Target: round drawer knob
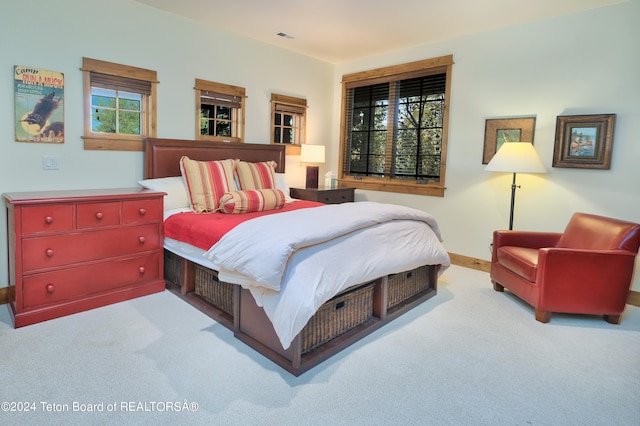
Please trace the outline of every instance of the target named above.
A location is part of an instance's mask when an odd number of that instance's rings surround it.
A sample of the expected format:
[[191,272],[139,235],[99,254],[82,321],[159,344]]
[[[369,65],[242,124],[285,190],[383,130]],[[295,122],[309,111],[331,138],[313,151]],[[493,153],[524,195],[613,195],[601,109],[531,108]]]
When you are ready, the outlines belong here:
[[51,249],[46,249],[45,253],[47,257],[52,257],[54,253],[55,252]]
[[146,240],[144,236],[140,236],[139,238],[139,242],[140,244],[144,244]]
[[98,212],[96,213],[96,217],[98,220],[102,220],[104,216],[102,212]]
[[50,216],[46,216],[45,219],[45,223],[49,224],[53,223],[54,218]]
[[143,216],[146,214],[146,209],[142,208],[139,209],[139,213],[142,217]]
[[47,284],[46,289],[49,294],[53,294],[55,290],[55,288],[53,284]]
[[145,268],[144,266],[140,266],[139,268],[139,272],[140,274],[144,274],[145,272]]

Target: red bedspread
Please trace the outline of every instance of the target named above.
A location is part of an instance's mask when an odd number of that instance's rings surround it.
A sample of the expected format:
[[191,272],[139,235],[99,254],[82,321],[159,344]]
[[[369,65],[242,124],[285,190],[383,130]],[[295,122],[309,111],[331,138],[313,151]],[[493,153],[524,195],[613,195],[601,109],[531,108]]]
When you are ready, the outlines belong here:
[[248,213],[242,214],[227,214],[218,212],[214,213],[201,213],[187,212],[174,214],[165,220],[164,225],[164,232],[166,237],[190,244],[204,250],[208,250],[212,246],[227,232],[239,224],[247,220],[261,216],[323,205],[322,203],[310,201],[302,200],[286,204],[282,209]]

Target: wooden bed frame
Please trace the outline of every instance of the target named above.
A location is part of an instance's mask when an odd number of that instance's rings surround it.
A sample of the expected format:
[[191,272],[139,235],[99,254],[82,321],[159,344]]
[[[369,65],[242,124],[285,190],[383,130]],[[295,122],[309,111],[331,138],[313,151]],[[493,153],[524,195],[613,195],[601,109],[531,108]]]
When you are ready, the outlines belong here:
[[[315,366],[436,294],[437,290],[437,265],[428,265],[404,273],[381,277],[371,282],[362,283],[343,292],[324,304],[294,340],[288,349],[283,349],[271,324],[263,310],[255,302],[250,292],[237,285],[219,282],[216,271],[212,271],[165,250],[165,279],[168,289],[234,332],[234,336],[291,373],[297,376]],[[185,154],[194,160],[207,161],[235,158],[253,162],[274,160],[278,163],[277,172],[285,172],[285,145],[257,144],[219,143],[184,140],[148,138],[145,142],[145,179],[180,176],[179,160]],[[216,293],[209,297],[209,292]]]

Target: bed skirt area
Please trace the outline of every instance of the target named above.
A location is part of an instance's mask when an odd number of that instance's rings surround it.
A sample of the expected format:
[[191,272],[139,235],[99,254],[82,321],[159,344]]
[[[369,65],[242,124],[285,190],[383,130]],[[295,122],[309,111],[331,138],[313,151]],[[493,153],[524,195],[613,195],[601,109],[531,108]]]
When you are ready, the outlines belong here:
[[216,272],[181,257],[165,249],[165,278],[168,289],[234,332],[234,336],[286,370],[297,376],[315,366],[436,294],[437,290],[437,265],[427,265],[405,272],[384,277],[347,289],[322,305],[286,350],[282,346],[271,324],[262,308],[258,307],[250,292],[237,285],[219,281]]

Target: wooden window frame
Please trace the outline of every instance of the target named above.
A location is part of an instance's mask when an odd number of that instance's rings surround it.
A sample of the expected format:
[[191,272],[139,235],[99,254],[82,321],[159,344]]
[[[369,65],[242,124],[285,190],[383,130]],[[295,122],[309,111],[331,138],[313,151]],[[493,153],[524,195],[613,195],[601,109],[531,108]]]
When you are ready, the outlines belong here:
[[[108,62],[84,57],[81,71],[83,71],[84,113],[84,150],[144,151],[144,138],[157,136],[157,84],[158,84],[156,71]],[[150,83],[150,94],[142,94],[141,112],[142,116],[141,135],[111,134],[93,133],[92,128],[92,92],[91,81],[92,73],[102,74],[119,77],[126,83],[127,79],[133,80],[131,85],[135,87],[135,80],[142,80]],[[132,87],[131,92],[138,93]]]
[[306,99],[278,94],[271,94],[271,101],[270,144],[278,144],[274,141],[275,137],[275,116],[282,110],[290,109],[290,114],[296,116],[295,135],[298,143],[294,144],[286,144],[286,155],[300,155],[301,147],[305,142],[306,138],[306,111],[308,107]]
[[[245,130],[245,106],[246,92],[245,88],[241,87],[199,79],[196,79],[194,88],[196,92],[196,104],[195,108],[196,114],[196,126],[195,128],[196,140],[220,142],[232,142],[243,143]],[[201,99],[204,92],[210,92],[222,95],[240,98],[240,108],[233,108],[231,122],[232,132],[232,136],[222,136],[202,135],[200,129],[200,125]]]
[[[446,188],[445,183],[446,161],[451,84],[451,77],[453,61],[453,55],[448,55],[440,57],[344,75],[342,79],[342,98],[340,134],[340,151],[341,155],[338,172],[340,185],[359,189],[436,196],[443,197]],[[349,89],[356,87],[368,86],[380,83],[397,81],[429,75],[446,73],[446,79],[445,100],[439,182],[429,182],[423,183],[416,180],[396,179],[392,178],[389,172],[392,162],[388,160],[384,177],[352,176],[347,174],[346,168],[349,145],[349,135],[347,111]],[[389,160],[393,154],[392,146],[387,146],[387,159]]]

